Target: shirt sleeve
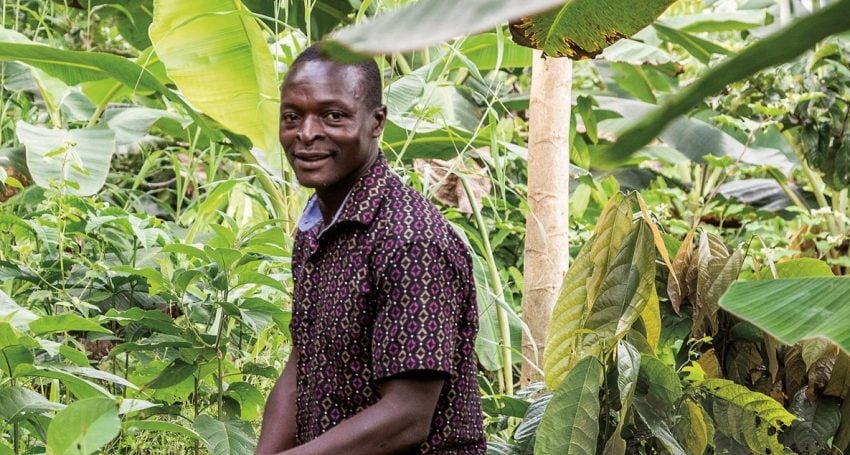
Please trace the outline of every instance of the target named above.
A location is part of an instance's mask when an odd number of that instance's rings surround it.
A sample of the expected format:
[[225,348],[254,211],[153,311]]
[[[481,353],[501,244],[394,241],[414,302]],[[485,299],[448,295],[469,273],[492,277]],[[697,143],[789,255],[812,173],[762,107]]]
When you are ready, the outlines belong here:
[[451,259],[444,248],[434,243],[411,242],[402,245],[389,255],[377,278],[378,310],[372,337],[372,366],[375,379],[384,379],[401,373],[415,371],[431,371],[452,374],[454,353],[464,289],[466,285],[464,276]]

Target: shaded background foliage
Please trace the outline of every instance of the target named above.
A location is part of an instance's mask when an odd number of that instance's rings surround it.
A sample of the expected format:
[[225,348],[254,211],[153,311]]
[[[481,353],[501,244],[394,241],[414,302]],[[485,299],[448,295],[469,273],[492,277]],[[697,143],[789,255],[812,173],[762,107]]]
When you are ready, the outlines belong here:
[[[294,224],[307,197],[283,164],[275,134],[277,86],[300,48],[336,30],[333,53],[380,52],[389,116],[382,146],[407,182],[432,199],[467,238],[475,255],[481,324],[477,347],[491,453],[739,453],[756,451],[818,453],[847,449],[850,438],[846,325],[847,257],[850,81],[847,2],[715,1],[641,2],[633,6],[648,28],[613,13],[602,16],[622,40],[571,39],[574,13],[599,17],[600,1],[472,2],[449,24],[439,3],[422,0],[405,10],[406,1],[71,1],[3,1],[0,43],[2,110],[0,117],[0,354],[0,453],[251,453],[265,397],[286,359],[291,281],[288,266]],[[520,358],[523,246],[528,209],[526,169],[531,52],[511,39],[527,44],[539,42],[548,55],[599,55],[574,66],[570,188],[571,264],[556,309],[542,366],[547,382],[509,393]],[[386,11],[384,27],[363,21]],[[212,31],[220,42],[197,38]]]

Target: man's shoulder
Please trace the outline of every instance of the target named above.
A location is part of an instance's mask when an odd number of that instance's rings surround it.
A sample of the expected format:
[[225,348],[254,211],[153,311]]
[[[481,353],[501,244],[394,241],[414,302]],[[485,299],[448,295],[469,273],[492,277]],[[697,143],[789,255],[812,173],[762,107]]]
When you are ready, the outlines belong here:
[[463,246],[463,242],[451,224],[434,204],[418,191],[405,183],[397,176],[388,184],[382,211],[377,219],[379,228],[384,236],[394,238],[403,242],[414,242],[418,241],[437,242],[449,247]]

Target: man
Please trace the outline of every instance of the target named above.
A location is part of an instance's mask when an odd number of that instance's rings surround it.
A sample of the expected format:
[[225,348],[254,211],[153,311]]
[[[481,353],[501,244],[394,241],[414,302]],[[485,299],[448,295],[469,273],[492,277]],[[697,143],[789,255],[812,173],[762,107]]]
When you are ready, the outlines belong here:
[[282,86],[280,140],[299,183],[315,190],[299,222],[292,259],[292,271],[295,283],[291,329],[294,344],[291,356],[267,402],[257,453],[370,455],[402,453],[484,454],[485,450],[473,347],[477,320],[471,258],[464,244],[436,209],[390,170],[378,144],[388,111],[381,101],[381,77],[374,61],[349,66],[325,59],[314,45],[303,52],[294,62]]

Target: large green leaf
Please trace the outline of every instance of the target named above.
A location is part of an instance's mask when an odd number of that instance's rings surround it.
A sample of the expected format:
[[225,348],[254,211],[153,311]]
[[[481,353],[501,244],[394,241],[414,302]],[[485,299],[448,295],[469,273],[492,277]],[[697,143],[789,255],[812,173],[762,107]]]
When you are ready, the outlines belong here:
[[[466,57],[468,62],[474,65],[475,71],[499,68],[521,68],[530,67],[532,63],[532,50],[518,45],[501,33],[483,33],[463,39],[458,51]],[[466,63],[456,58],[450,63],[450,68],[464,67]]]
[[201,437],[212,455],[249,455],[253,454],[255,446],[254,434],[251,426],[248,422],[240,421],[221,421],[207,415],[201,415],[194,421],[194,429]]
[[549,56],[576,59],[592,57],[600,53],[606,47],[624,37],[631,36],[650,24],[672,4],[673,0],[610,0],[606,1],[590,0],[571,0],[560,8],[530,17],[524,17],[512,26],[513,37],[518,43],[542,50]]
[[111,332],[93,320],[86,319],[76,314],[67,313],[63,314],[43,316],[28,325],[34,334],[40,335],[59,332],[78,331],[83,331],[99,333],[111,334]]
[[66,388],[76,397],[82,399],[107,397],[106,398],[112,399],[112,395],[107,389],[100,385],[59,368],[53,367],[42,367],[24,364],[17,367],[15,371],[17,376],[38,377],[54,379],[59,379]]
[[846,14],[850,6],[850,0],[839,0],[746,48],[736,56],[713,68],[709,73],[669,99],[661,109],[653,111],[620,136],[619,140],[608,150],[609,159],[613,161],[622,161],[658,136],[669,123],[679,116],[685,114],[705,98],[722,90],[730,83],[743,79],[761,70],[790,60],[813,48],[815,44],[828,36],[850,30],[850,14]]
[[841,411],[841,399],[834,397],[828,397],[824,396],[817,398],[814,402],[810,402],[802,390],[794,396],[789,407],[791,412],[799,418],[793,422],[790,429],[783,434],[780,440],[798,453],[823,453],[830,448],[829,440],[834,436],[842,420]]
[[39,317],[29,310],[18,305],[6,294],[2,291],[0,291],[0,322],[7,322],[14,328],[22,330],[26,328],[30,322],[35,320]]
[[685,416],[678,415],[677,409],[683,394],[681,383],[674,369],[652,355],[642,355],[640,362],[640,368],[637,386],[634,398],[634,406],[639,416],[646,424],[654,436],[674,455],[685,455],[686,452],[674,427],[674,422],[682,420]]
[[121,423],[118,414],[118,405],[114,400],[106,398],[90,398],[74,402],[56,415],[48,428],[47,437],[47,455],[88,455],[95,452],[115,438],[120,433]]
[[0,28],[0,61],[18,61],[37,68],[69,85],[76,85],[83,82],[111,79],[118,81],[130,88],[163,93],[169,96],[170,92],[148,69],[126,58],[111,54],[104,53],[64,50],[40,44],[22,42],[7,30]]
[[179,2],[156,0],[154,4],[154,19],[150,29],[150,36],[157,54],[166,67],[168,74],[191,104],[235,133],[248,137],[254,146],[270,153],[278,151],[278,111],[279,95],[273,57],[257,21],[239,0],[188,0]]
[[599,219],[594,236],[582,250],[565,277],[550,327],[544,358],[545,383],[551,388],[557,386],[572,367],[584,357],[600,355],[603,350],[613,350],[618,340],[628,334],[646,306],[654,298],[655,248],[650,228],[643,219],[633,224],[631,204],[634,198],[615,195],[609,202]]
[[850,277],[810,277],[808,278],[793,278],[764,281],[736,281],[720,299],[720,306],[739,317],[752,323],[784,343],[792,345],[802,340],[822,337],[835,342],[846,352],[850,352],[850,332],[848,324],[850,320],[850,308],[847,304],[847,297],[850,293]]
[[466,0],[462,2],[451,0],[423,0],[384,14],[363,23],[345,28],[331,35],[331,39],[325,43],[326,49],[334,56],[344,59],[357,58],[357,54],[364,55],[388,54],[423,48],[441,43],[458,36],[474,34],[490,29],[499,24],[524,16],[535,14],[563,4],[565,0],[529,0],[521,2],[497,0]]
[[151,420],[132,420],[123,422],[123,429],[130,429],[147,430],[157,432],[170,432],[180,434],[195,439],[200,439],[200,436],[193,430],[184,426],[170,422]]
[[586,357],[576,365],[564,379],[547,407],[537,433],[534,453],[539,455],[562,454],[566,455],[579,454],[595,455],[599,428],[599,415],[600,409],[599,392],[603,382],[604,372],[602,364],[595,357]]
[[39,394],[29,389],[20,387],[4,387],[0,389],[0,420],[10,423],[24,419],[33,414],[40,414],[64,409],[65,405],[49,401]]
[[16,125],[18,138],[27,149],[27,166],[35,182],[40,186],[48,188],[55,183],[61,183],[71,194],[84,195],[92,195],[101,189],[106,180],[112,156],[116,148],[115,134],[111,129],[95,128],[68,130],[56,130],[30,124],[19,120]]
[[686,32],[667,27],[661,24],[653,24],[653,28],[665,39],[680,46],[702,63],[706,64],[710,61],[713,54],[730,55],[730,51],[719,45]]

